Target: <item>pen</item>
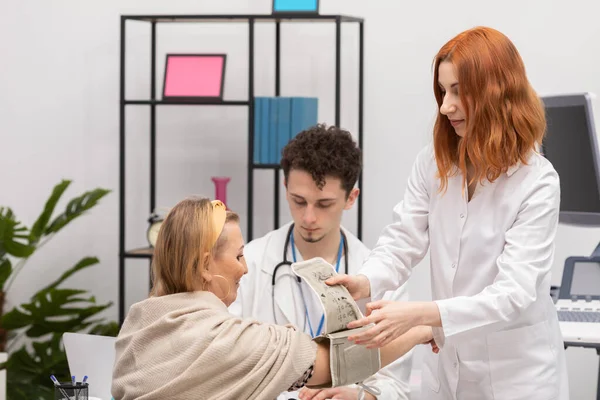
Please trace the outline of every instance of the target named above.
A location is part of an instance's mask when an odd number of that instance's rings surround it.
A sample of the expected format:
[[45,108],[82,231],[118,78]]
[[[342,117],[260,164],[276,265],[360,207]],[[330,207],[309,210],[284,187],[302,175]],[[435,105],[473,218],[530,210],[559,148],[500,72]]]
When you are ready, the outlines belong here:
[[78,390],[76,388],[76,377],[74,376],[70,377],[72,378],[73,391],[75,394],[75,399],[78,400]]
[[75,376],[72,376],[73,391],[75,394],[75,400],[78,400],[79,391],[76,387],[76,380]]
[[65,399],[69,399],[69,395],[59,386],[60,384],[57,379],[56,379],[54,375],[51,375],[50,378],[53,382],[55,386],[57,386],[60,391],[65,398]]
[[77,398],[79,394],[82,389],[83,389],[83,386],[86,382],[88,378],[88,377],[89,376],[85,375],[81,383],[82,387],[82,388],[78,389],[77,392],[76,396]]

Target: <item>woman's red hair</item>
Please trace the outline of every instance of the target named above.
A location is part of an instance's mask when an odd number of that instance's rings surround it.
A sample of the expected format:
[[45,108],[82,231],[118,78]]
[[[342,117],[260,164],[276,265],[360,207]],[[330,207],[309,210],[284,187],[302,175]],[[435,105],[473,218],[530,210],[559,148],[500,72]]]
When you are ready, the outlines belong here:
[[438,112],[434,130],[434,147],[439,176],[441,180],[440,192],[446,190],[449,177],[461,170],[466,181],[468,160],[475,171],[471,182],[487,180],[492,182],[518,162],[526,163],[528,155],[543,140],[546,124],[543,105],[528,81],[523,61],[513,43],[503,34],[491,28],[478,27],[461,33],[444,45],[434,59],[434,93],[439,109],[444,101],[438,82],[439,64],[447,60],[453,64],[459,84],[459,94],[466,113],[466,130],[464,138],[458,137],[447,117]]

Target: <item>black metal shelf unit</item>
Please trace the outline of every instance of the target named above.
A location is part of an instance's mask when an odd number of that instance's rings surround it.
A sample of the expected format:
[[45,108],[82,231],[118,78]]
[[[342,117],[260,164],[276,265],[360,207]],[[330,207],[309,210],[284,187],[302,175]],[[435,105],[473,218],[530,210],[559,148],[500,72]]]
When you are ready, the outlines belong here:
[[[254,31],[255,23],[269,22],[275,24],[275,96],[280,96],[280,74],[281,40],[280,27],[282,23],[305,22],[334,23],[336,39],[335,54],[335,125],[340,126],[341,104],[341,23],[355,23],[359,25],[358,105],[358,144],[363,149],[363,118],[364,24],[363,18],[340,15],[279,15],[268,15],[250,14],[246,15],[122,15],[120,29],[120,148],[119,216],[119,324],[123,323],[125,316],[125,263],[128,258],[152,259],[152,248],[140,248],[126,251],[125,236],[125,214],[126,210],[125,191],[125,125],[126,105],[150,106],[150,175],[149,180],[150,202],[150,213],[155,209],[156,199],[156,106],[199,105],[248,106],[248,149],[247,198],[247,241],[253,240],[253,214],[254,170],[274,170],[274,228],[279,227],[279,193],[280,171],[279,164],[256,164],[253,159],[254,145],[254,55]],[[248,24],[248,100],[229,100],[209,102],[203,101],[176,101],[156,99],[156,23],[181,23],[219,22],[223,23],[232,22]],[[126,24],[128,20],[150,23],[150,99],[125,99],[125,60]],[[357,237],[362,238],[362,191],[357,203]],[[359,177],[358,185],[362,188],[362,172]]]

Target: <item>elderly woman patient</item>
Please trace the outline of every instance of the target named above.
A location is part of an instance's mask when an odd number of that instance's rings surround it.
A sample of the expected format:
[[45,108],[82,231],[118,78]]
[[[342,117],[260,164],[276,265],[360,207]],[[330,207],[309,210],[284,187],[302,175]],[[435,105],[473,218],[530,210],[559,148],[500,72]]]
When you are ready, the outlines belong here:
[[[154,285],[150,297],[132,306],[116,341],[116,356],[113,374],[112,393],[116,400],[139,399],[273,399],[284,390],[296,390],[303,386],[327,385],[331,381],[328,345],[314,343],[310,337],[294,328],[261,323],[254,320],[238,318],[228,313],[227,307],[235,300],[240,280],[247,270],[243,255],[244,244],[237,215],[225,210],[223,203],[202,198],[189,198],[180,202],[170,211],[161,228],[155,248],[152,267]],[[381,349],[381,367],[385,366],[401,356],[417,344],[429,342],[432,338],[431,327],[416,327]]]

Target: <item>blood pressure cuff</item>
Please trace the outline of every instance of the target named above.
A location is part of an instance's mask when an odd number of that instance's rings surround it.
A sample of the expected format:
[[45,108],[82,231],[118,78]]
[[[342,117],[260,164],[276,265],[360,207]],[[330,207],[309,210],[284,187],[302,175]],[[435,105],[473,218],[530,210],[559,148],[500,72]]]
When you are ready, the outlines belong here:
[[311,386],[311,388],[325,388],[343,386],[354,384],[358,384],[376,373],[381,368],[380,355],[379,349],[368,349],[363,345],[357,345],[347,339],[348,337],[361,332],[372,326],[368,326],[355,329],[342,331],[334,333],[321,335],[313,339],[316,343],[329,345],[331,380],[329,384],[318,386]]
[[323,311],[324,327],[323,333],[312,340],[318,343],[329,345],[331,378],[330,383],[320,387],[335,387],[361,383],[362,381],[376,373],[380,368],[380,354],[379,349],[368,349],[363,345],[357,345],[349,341],[348,337],[361,332],[372,327],[374,325],[352,329],[347,328],[347,324],[364,316],[346,288],[341,285],[328,286],[325,281],[337,274],[333,266],[320,257],[308,260],[292,263],[292,269],[294,273],[306,282],[319,300]]

